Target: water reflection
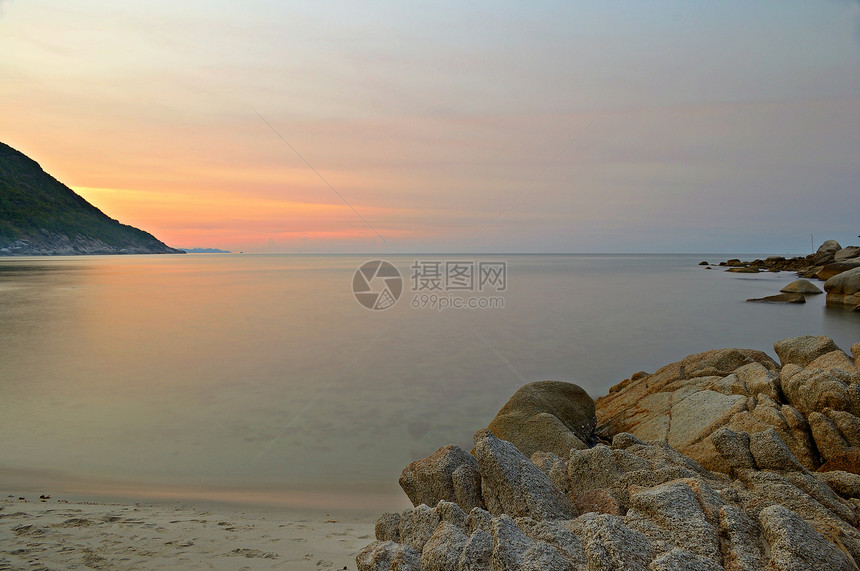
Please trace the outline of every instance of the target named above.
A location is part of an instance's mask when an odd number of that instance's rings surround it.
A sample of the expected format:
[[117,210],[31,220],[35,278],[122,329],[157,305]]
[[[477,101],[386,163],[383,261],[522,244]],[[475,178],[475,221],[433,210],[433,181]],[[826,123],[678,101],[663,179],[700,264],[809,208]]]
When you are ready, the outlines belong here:
[[[697,266],[701,256],[509,256],[505,309],[486,311],[418,311],[403,302],[384,312],[367,311],[354,300],[350,289],[355,269],[367,259],[357,256],[225,256],[86,257],[0,262],[0,468],[55,469],[79,476],[186,486],[320,486],[343,490],[360,483],[390,487],[405,464],[450,442],[469,447],[472,433],[487,423],[523,380],[571,380],[597,396],[636,370],[652,370],[692,353],[719,347],[751,347],[772,353],[774,340],[800,334],[827,334],[846,350],[860,337],[860,314],[825,308],[822,295],[802,306],[747,304],[742,300],[776,292],[795,277],[787,274],[765,274],[742,278]],[[390,256],[406,277],[413,256]]]

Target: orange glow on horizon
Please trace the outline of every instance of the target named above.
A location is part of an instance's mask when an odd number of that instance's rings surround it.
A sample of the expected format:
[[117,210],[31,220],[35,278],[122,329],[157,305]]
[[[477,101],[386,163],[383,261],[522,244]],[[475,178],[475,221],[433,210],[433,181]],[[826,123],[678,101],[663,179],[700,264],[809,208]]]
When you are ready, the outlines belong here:
[[[308,241],[334,241],[365,240],[378,237],[346,204],[301,202],[292,200],[250,196],[244,197],[226,193],[211,193],[205,197],[179,192],[163,192],[144,190],[83,187],[74,187],[75,191],[110,217],[149,232],[169,245],[177,247],[271,248],[277,245],[288,249]],[[373,218],[385,218],[392,215],[392,209],[373,207],[363,207],[364,215]],[[388,229],[384,235],[405,235],[402,230]]]

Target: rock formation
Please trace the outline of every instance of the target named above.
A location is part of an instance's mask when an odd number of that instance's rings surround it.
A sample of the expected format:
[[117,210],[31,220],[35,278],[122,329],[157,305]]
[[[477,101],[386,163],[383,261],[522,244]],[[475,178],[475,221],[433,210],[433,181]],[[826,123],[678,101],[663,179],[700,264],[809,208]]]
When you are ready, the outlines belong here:
[[781,293],[775,295],[767,296],[760,298],[752,298],[745,300],[749,302],[784,303],[805,303],[806,301],[804,295],[797,293]]
[[[825,281],[825,290],[828,294],[826,300],[827,306],[847,306],[856,311],[860,311],[860,246],[851,246],[843,248],[835,240],[827,240],[819,248],[815,254],[787,259],[780,256],[776,256],[744,262],[739,259],[730,259],[718,265],[728,267],[727,272],[742,273],[757,273],[763,270],[774,272],[785,271],[795,271],[801,278],[815,278]],[[804,296],[822,293],[815,285],[804,279],[798,279],[780,290],[781,294],[745,300],[751,302],[805,303]]]
[[779,291],[783,293],[791,293],[807,295],[812,295],[824,293],[822,290],[812,283],[804,279],[799,279],[792,282]]
[[527,455],[540,450],[567,457],[572,448],[584,449],[591,443],[596,425],[595,406],[590,396],[575,384],[552,381],[532,382],[518,389],[490,423],[488,429],[498,437],[511,442]]
[[827,300],[828,305],[843,305],[851,307],[856,311],[860,310],[860,267],[855,267],[832,277],[825,282],[825,290],[827,293]]
[[850,246],[843,249],[835,240],[828,240],[822,244],[814,254],[789,258],[778,256],[769,257],[763,260],[742,261],[736,258],[719,263],[720,266],[728,267],[728,271],[747,271],[751,272],[766,271],[793,271],[803,278],[815,278],[824,280],[843,271],[860,266],[860,246]]
[[[545,450],[559,441],[552,422],[544,447],[538,431],[533,431],[523,447],[538,449],[530,454],[486,429],[476,432],[474,457],[451,445],[407,467],[400,482],[416,507],[382,516],[376,525],[376,540],[359,553],[356,560],[360,571],[381,570],[543,570],[832,569],[857,570],[860,559],[860,475],[854,473],[860,464],[860,342],[852,347],[853,360],[826,336],[785,339],[774,344],[780,363],[761,352],[747,349],[722,349],[693,355],[650,374],[639,373],[617,385],[596,402],[597,428],[586,447],[573,447],[563,455]],[[541,414],[539,405],[529,415]]]

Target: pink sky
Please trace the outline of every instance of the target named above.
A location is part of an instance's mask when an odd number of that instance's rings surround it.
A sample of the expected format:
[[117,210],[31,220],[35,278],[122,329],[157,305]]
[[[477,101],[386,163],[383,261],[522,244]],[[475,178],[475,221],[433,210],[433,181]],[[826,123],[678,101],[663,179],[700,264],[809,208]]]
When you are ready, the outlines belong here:
[[[806,251],[810,233],[848,242],[859,233],[854,209],[836,207],[856,202],[860,140],[860,47],[857,42],[856,3],[752,2],[706,7],[675,2],[627,3],[581,2],[565,7],[537,4],[526,9],[485,6],[376,4],[359,12],[351,4],[258,2],[248,5],[85,2],[3,2],[0,21],[0,87],[0,139],[29,156],[112,217],[149,231],[170,245],[253,251]],[[278,137],[280,133],[338,192],[334,192]]]

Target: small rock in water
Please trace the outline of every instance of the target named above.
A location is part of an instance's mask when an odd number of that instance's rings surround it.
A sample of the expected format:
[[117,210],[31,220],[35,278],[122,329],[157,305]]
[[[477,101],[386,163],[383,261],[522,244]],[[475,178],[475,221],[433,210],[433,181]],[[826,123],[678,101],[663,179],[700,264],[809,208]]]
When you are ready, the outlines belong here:
[[810,295],[825,293],[822,290],[807,280],[803,279],[798,279],[783,287],[780,291],[783,293],[788,293]]
[[798,293],[782,293],[775,295],[768,296],[761,298],[752,298],[745,300],[749,302],[784,303],[805,303],[805,299],[804,296]]

